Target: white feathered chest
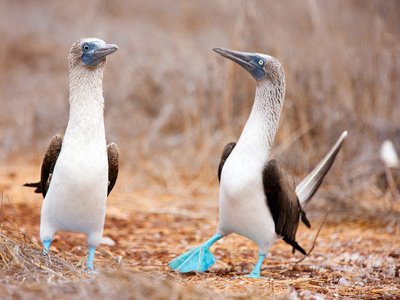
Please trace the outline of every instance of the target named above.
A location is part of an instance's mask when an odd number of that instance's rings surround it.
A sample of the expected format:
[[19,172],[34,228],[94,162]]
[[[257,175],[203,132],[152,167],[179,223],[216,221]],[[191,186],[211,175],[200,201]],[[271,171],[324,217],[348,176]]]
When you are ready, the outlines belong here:
[[[57,160],[50,186],[42,207],[42,216],[43,232],[60,230],[84,233],[88,235],[95,233],[101,237],[103,230],[106,206],[108,179],[108,166],[103,111],[103,99],[101,86],[96,88],[96,84],[89,84],[80,81],[82,89],[79,84],[71,90],[70,101],[70,119],[65,134],[60,154]],[[93,82],[98,84],[98,79]]]

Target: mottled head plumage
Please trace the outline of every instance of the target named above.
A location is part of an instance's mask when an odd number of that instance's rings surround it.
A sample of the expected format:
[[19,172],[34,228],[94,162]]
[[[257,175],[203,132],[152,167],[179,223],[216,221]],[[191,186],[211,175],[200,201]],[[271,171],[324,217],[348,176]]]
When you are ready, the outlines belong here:
[[262,66],[265,73],[266,74],[264,78],[260,78],[263,79],[268,79],[272,81],[274,83],[278,83],[278,81],[284,80],[284,71],[282,66],[278,59],[272,56],[264,54],[256,54],[263,59],[265,63]]
[[72,45],[68,59],[69,59],[70,67],[83,66],[90,68],[104,67],[106,62],[106,56],[118,50],[118,46],[114,44],[108,44],[104,41],[100,39],[94,38],[81,38]]

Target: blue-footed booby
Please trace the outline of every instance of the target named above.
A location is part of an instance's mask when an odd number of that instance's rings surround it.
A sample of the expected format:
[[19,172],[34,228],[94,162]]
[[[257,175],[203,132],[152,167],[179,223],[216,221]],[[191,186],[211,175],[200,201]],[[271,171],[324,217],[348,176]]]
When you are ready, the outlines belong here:
[[96,247],[100,244],[102,238],[106,208],[106,200],[116,181],[118,174],[119,151],[117,145],[113,143],[106,145],[104,121],[104,102],[102,86],[103,74],[106,63],[106,57],[119,49],[116,45],[106,43],[102,40],[94,38],[83,38],[73,44],[68,57],[70,70],[70,91],[69,100],[70,106],[69,119],[64,137],[57,135],[52,139],[48,147],[42,163],[40,182],[26,185],[36,187],[35,191],[43,194],[44,198],[41,211],[40,238],[44,248],[44,253],[48,253],[55,232],[59,231],[78,232],[86,234],[89,246],[89,254],[86,267],[89,272],[94,272],[93,261]]
[[185,253],[170,261],[169,265],[173,270],[183,273],[193,271],[202,272],[208,269],[214,263],[216,259],[209,249],[218,240],[232,233],[236,233],[252,240],[259,246],[259,258],[253,270],[247,277],[254,278],[259,278],[262,263],[273,244],[281,238],[301,253],[306,254],[302,247],[297,243],[295,238],[300,218],[309,228],[310,225],[303,208],[317,190],[331,166],[347,135],[346,130],[328,153],[311,173],[303,179],[297,187],[293,179],[277,161],[269,158],[271,148],[277,131],[285,93],[285,78],[283,68],[277,59],[269,55],[253,53],[247,53],[214,47],[214,51],[237,63],[248,71],[257,82],[254,103],[249,117],[237,143],[230,143],[226,145],[222,155],[218,171],[218,177],[220,181],[219,198],[219,222],[217,233],[210,239],[201,245]]

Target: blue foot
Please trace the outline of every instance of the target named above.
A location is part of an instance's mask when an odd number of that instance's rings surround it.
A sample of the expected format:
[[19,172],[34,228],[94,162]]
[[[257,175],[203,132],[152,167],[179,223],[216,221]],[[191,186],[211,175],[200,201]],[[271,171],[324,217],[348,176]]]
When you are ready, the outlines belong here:
[[94,269],[93,264],[94,257],[95,251],[96,248],[90,245],[89,246],[89,253],[88,260],[86,265],[86,269],[89,275],[90,274],[93,274],[100,273]]
[[43,243],[43,255],[47,255],[49,252],[49,248],[51,244],[52,240],[44,240]]
[[101,273],[93,268],[91,268],[87,267],[86,270],[86,271],[89,275],[93,275]]
[[181,255],[169,262],[169,266],[174,270],[181,273],[191,272],[192,271],[203,272],[213,265],[216,260],[215,256],[208,250],[204,249],[203,246],[199,246],[194,248],[187,252]]
[[174,270],[181,273],[185,273],[195,271],[200,273],[205,271],[214,264],[216,260],[215,256],[209,251],[210,246],[223,236],[216,234],[211,239],[204,243],[202,245],[192,249],[185,253],[170,261],[168,265]]
[[259,279],[260,278],[260,274],[254,273],[253,272],[247,275],[244,276],[247,278],[252,278]]
[[254,278],[259,279],[260,277],[260,271],[262,263],[266,255],[260,254],[258,258],[257,264],[255,266],[252,272],[244,277],[249,278]]

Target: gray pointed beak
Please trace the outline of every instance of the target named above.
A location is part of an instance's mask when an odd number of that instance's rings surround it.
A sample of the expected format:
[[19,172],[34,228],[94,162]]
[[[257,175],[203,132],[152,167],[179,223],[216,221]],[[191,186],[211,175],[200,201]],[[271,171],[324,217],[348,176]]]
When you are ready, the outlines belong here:
[[95,60],[100,59],[113,53],[118,50],[118,46],[115,44],[106,44],[100,48],[95,48],[91,54],[92,56]]
[[254,53],[242,52],[228,49],[224,48],[213,48],[214,51],[223,56],[237,63],[245,69],[256,79],[260,79],[266,76],[264,69],[256,63],[260,58],[258,54]]
[[249,63],[250,62],[254,55],[251,53],[241,52],[224,48],[213,48],[213,50],[224,57],[225,57],[237,63],[243,67],[247,70],[252,69],[254,66]]

